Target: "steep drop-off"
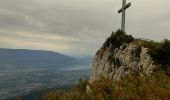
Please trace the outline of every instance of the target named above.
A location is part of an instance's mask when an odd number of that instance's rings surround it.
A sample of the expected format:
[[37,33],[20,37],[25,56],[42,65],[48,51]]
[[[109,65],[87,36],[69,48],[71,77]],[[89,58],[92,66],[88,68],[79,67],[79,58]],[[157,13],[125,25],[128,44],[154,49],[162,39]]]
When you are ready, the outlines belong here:
[[101,48],[96,54],[94,57],[93,62],[91,76],[90,82],[92,82],[99,79],[101,77],[108,77],[115,80],[118,80],[126,75],[130,74],[128,73],[138,72],[141,76],[144,75],[150,75],[156,68],[154,61],[149,53],[149,52],[151,49],[150,47],[146,45],[147,43],[151,45],[152,44],[156,44],[156,43],[149,41],[145,40],[135,39],[130,35],[127,35],[119,30],[116,33],[112,33],[112,34],[106,41]]

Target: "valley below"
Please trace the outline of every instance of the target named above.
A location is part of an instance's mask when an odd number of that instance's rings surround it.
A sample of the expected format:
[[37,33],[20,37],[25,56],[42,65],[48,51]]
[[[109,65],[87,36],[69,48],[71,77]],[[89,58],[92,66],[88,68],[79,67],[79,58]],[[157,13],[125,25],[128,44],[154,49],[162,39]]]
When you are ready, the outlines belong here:
[[68,68],[64,68],[60,67],[60,69],[53,67],[47,68],[49,67],[31,66],[20,66],[20,67],[12,65],[0,65],[0,100],[6,100],[10,98],[15,98],[13,97],[25,95],[31,93],[35,91],[39,91],[51,88],[62,87],[75,84],[81,78],[89,79],[90,73],[90,66],[92,65],[76,65]]

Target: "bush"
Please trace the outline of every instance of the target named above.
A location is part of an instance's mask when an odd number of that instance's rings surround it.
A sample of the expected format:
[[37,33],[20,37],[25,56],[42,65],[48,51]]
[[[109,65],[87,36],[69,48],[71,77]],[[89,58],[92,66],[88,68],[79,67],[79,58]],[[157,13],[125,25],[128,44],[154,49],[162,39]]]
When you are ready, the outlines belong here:
[[111,44],[113,48],[112,49],[118,48],[119,47],[124,43],[129,43],[133,41],[135,39],[130,35],[126,35],[126,33],[120,30],[118,30],[114,33],[113,31],[111,35],[108,39],[107,39],[103,46],[103,48],[109,47],[110,43]]
[[[169,100],[170,96],[170,77],[166,75],[162,72],[157,72],[150,76],[144,77],[142,77],[136,73],[130,74],[132,75],[127,76],[121,80],[117,81],[114,81],[108,78],[101,77],[100,80],[96,81],[92,82],[94,83],[87,84],[87,80],[83,80],[71,90],[68,92],[63,93],[57,92],[51,92],[45,95],[44,100]],[[90,91],[88,94],[85,87],[87,87],[87,85],[90,87]]]
[[156,61],[155,62],[162,65],[163,69],[165,69],[169,67],[170,67],[170,40],[164,39],[166,40],[162,41],[163,42],[159,44],[156,48],[151,50],[151,54],[152,58]]
[[88,81],[83,79],[80,79],[79,82],[79,84],[78,84],[73,87],[67,92],[63,90],[56,91],[52,91],[46,94],[42,97],[43,99],[44,100],[88,100],[86,99],[87,97],[86,91],[87,87]]

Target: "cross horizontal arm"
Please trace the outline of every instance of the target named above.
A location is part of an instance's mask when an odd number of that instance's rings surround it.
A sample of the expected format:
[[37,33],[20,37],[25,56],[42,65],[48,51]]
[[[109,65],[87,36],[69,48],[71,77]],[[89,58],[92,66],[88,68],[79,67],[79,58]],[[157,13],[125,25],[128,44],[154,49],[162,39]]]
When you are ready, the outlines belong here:
[[131,3],[128,3],[128,4],[119,10],[118,9],[118,13],[120,13],[124,10],[131,6]]

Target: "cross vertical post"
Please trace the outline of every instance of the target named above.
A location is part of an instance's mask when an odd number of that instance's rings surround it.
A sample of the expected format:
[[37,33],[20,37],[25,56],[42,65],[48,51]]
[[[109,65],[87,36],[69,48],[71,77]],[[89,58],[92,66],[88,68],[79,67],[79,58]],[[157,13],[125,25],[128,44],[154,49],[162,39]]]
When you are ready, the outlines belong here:
[[126,9],[130,7],[131,5],[131,3],[126,4],[126,0],[122,0],[123,2],[122,3],[122,7],[119,11],[118,9],[118,13],[122,13],[122,19],[121,26],[121,30],[125,32],[125,21]]
[[[125,16],[126,12],[124,8],[122,11],[122,23],[121,27],[122,31],[125,31]],[[123,8],[126,4],[126,0],[123,0],[122,5]]]

